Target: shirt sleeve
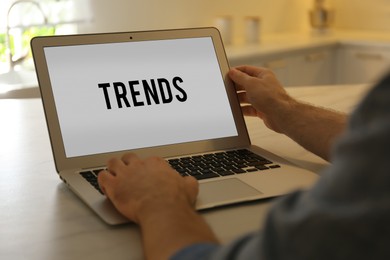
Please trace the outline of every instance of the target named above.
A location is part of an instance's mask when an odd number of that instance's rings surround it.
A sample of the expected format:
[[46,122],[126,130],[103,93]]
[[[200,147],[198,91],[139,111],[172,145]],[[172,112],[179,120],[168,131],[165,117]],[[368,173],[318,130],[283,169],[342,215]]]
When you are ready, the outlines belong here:
[[259,245],[260,233],[251,233],[239,238],[233,242],[228,245],[223,246],[219,245],[206,243],[195,244],[184,248],[176,253],[170,260],[211,260],[234,259],[259,259]]
[[188,246],[180,250],[172,257],[171,256],[171,260],[178,260],[187,259],[185,260],[209,259],[210,255],[221,246],[215,244],[203,243],[199,243],[201,244],[196,244]]

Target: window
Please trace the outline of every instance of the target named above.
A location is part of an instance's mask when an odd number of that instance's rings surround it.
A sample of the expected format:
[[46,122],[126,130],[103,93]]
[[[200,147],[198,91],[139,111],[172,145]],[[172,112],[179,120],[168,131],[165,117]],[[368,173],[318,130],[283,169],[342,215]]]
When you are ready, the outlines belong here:
[[[30,39],[35,36],[77,33],[77,24],[89,21],[89,0],[0,0],[0,73],[18,66],[32,67],[30,47]],[[12,56],[12,62],[9,61]]]

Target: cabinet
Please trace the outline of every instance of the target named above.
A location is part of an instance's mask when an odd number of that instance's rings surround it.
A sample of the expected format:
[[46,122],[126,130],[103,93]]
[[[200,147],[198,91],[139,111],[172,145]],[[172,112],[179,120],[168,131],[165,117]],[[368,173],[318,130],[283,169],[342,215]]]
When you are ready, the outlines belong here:
[[322,48],[320,49],[308,50],[290,57],[288,73],[288,86],[324,85],[335,84],[335,78],[333,73],[333,69],[335,61],[334,48]]
[[327,46],[329,47],[311,48],[290,52],[285,52],[276,54],[251,57],[250,59],[242,59],[231,61],[231,65],[234,66],[245,64],[264,67],[271,69],[277,76],[280,82],[285,86],[321,85],[335,84],[335,79],[333,69],[335,61],[334,56],[335,52],[333,46]]
[[248,58],[229,60],[231,67],[242,65],[250,65],[258,67],[265,67],[271,69],[276,75],[279,81],[285,86],[288,84],[288,69],[289,57],[283,54],[278,54],[274,55],[263,55],[265,56],[253,55],[252,57]]
[[373,83],[379,80],[386,73],[390,73],[390,45],[365,42],[342,42],[319,47],[307,47],[290,51],[281,51],[276,53],[268,54],[254,55],[249,58],[241,59],[236,59],[230,63],[234,66],[245,64],[270,68],[276,74],[278,78],[284,86],[326,85],[335,84],[350,84]]
[[360,46],[344,44],[338,48],[337,53],[337,72],[336,70],[337,82],[340,84],[369,83],[373,83],[380,79],[383,75],[389,71],[390,67],[390,47],[381,46],[381,47],[371,45],[369,46]]

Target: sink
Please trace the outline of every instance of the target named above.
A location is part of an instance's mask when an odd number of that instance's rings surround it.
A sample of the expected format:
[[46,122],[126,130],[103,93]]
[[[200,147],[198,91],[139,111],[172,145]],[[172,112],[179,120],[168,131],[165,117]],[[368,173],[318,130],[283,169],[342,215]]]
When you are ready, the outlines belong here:
[[25,70],[15,71],[13,70],[3,74],[0,74],[0,93],[4,93],[10,91],[19,89],[28,88],[38,87],[38,84],[36,76],[35,71]]

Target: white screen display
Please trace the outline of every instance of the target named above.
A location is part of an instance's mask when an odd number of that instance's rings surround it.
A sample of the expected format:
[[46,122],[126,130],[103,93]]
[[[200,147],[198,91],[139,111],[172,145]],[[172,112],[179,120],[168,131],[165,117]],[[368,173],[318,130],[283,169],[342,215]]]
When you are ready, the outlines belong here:
[[52,47],[44,48],[47,63],[66,155],[67,158],[88,155],[204,140],[234,136],[238,135],[211,37],[150,41]]

